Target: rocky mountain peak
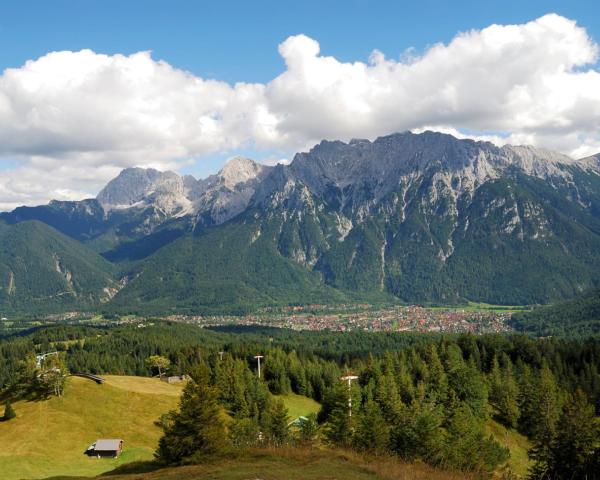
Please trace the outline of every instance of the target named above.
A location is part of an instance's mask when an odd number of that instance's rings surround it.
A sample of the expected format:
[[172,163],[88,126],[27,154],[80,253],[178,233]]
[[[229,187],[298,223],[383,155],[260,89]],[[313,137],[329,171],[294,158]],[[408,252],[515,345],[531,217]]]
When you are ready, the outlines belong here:
[[108,183],[98,194],[97,199],[101,204],[105,210],[124,208],[130,207],[143,201],[153,195],[158,196],[162,195],[179,196],[183,195],[184,189],[183,179],[173,171],[162,172],[151,168],[146,169],[136,167],[125,169],[115,178]]
[[228,160],[221,170],[219,171],[218,176],[222,183],[228,188],[232,188],[241,183],[245,183],[258,177],[264,170],[266,166],[259,164],[248,158],[240,156],[236,156]]

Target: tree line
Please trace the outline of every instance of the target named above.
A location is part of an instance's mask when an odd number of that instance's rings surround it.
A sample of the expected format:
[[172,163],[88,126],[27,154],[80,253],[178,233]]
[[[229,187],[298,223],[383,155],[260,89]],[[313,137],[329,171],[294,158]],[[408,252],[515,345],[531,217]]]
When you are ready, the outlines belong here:
[[[419,460],[438,467],[467,471],[490,472],[507,461],[509,452],[485,431],[490,417],[526,435],[532,440],[533,478],[570,478],[567,469],[581,478],[593,478],[600,469],[598,414],[600,410],[600,342],[592,340],[535,339],[523,336],[474,335],[431,336],[421,335],[279,331],[272,329],[237,329],[233,331],[212,331],[186,325],[158,322],[152,327],[123,326],[103,329],[72,327],[44,328],[27,335],[0,341],[0,361],[8,370],[1,369],[4,391],[13,391],[24,357],[51,347],[61,351],[65,364],[73,372],[152,375],[151,355],[165,357],[171,374],[192,374],[193,380],[186,385],[179,409],[159,419],[165,433],[156,454],[162,462],[173,464],[196,461],[214,451],[313,440],[318,429],[324,442],[377,455],[397,455],[409,461]],[[287,411],[276,395],[292,393],[309,396],[323,405],[316,419],[302,419],[290,430]],[[262,374],[258,379],[254,357],[258,353],[264,355]],[[339,378],[349,374],[357,376],[350,386]]]

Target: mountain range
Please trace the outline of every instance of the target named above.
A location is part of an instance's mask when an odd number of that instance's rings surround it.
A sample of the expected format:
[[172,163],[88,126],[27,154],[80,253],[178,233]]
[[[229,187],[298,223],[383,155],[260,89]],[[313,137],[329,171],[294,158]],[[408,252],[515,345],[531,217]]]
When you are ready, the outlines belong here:
[[232,158],[217,174],[201,180],[171,172],[137,168],[125,169],[93,199],[72,202],[54,201],[39,207],[22,207],[0,214],[0,307],[3,311],[56,310],[91,308],[114,311],[203,313],[248,311],[259,306],[311,302],[396,301],[451,304],[468,300],[505,304],[534,304],[566,299],[600,283],[600,156],[576,159],[551,151],[527,146],[499,146],[432,132],[417,134],[405,132],[370,140],[323,141],[307,152],[297,153],[290,165],[265,166],[243,157]]

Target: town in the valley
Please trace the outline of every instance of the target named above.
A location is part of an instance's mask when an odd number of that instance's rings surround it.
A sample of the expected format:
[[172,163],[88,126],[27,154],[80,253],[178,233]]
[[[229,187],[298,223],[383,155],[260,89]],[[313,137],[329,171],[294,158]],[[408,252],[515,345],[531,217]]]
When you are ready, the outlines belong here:
[[471,333],[479,334],[507,332],[511,330],[509,323],[512,311],[508,309],[477,309],[472,307],[455,309],[423,307],[418,305],[377,307],[367,304],[355,305],[333,306],[321,305],[291,306],[278,309],[266,309],[254,314],[242,316],[192,316],[176,315],[165,317],[166,320],[192,323],[208,327],[231,325],[262,326],[315,331],[323,330],[338,331],[376,331],[399,332],[405,331],[422,332]]

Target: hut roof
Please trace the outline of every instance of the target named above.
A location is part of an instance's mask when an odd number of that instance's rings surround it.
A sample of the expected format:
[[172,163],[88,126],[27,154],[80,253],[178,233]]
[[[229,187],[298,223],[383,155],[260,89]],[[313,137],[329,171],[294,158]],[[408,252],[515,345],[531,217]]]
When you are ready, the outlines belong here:
[[94,450],[99,451],[118,451],[123,440],[119,439],[98,439],[94,445]]

